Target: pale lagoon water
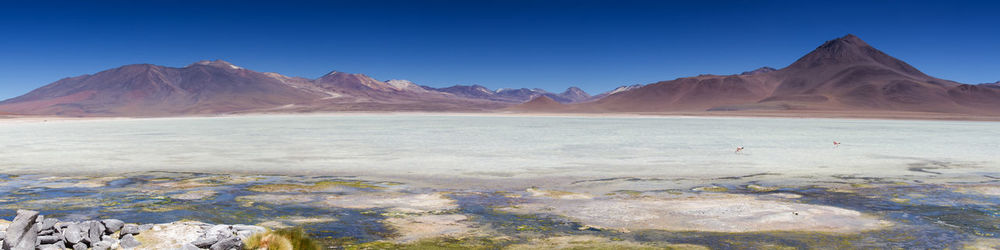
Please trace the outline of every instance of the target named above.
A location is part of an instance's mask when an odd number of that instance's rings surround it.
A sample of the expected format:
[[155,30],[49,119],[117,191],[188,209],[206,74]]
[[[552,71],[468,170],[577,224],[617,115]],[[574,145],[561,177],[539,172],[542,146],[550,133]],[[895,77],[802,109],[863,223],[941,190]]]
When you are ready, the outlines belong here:
[[[399,114],[350,114],[342,115],[270,115],[182,118],[0,121],[0,219],[11,219],[17,209],[39,210],[49,218],[78,221],[113,217],[136,223],[167,223],[184,220],[229,224],[256,224],[270,227],[297,226],[332,248],[397,248],[408,244],[495,249],[504,247],[547,248],[557,245],[612,248],[690,244],[721,249],[790,247],[832,249],[1000,247],[1000,139],[995,122],[701,117],[584,117]],[[742,154],[733,153],[737,146],[746,147]]]
[[[754,118],[629,117],[552,117],[412,115],[263,115],[230,117],[91,120],[21,123],[0,123],[0,170],[9,173],[101,173],[110,174],[141,171],[254,172],[293,174],[384,175],[499,178],[572,176],[581,178],[627,176],[660,177],[703,177],[777,173],[785,177],[850,175],[871,176],[922,176],[934,174],[925,172],[968,174],[1000,172],[1000,122]],[[742,154],[733,153],[738,145],[746,148]],[[832,146],[834,140],[844,143],[838,147]]]

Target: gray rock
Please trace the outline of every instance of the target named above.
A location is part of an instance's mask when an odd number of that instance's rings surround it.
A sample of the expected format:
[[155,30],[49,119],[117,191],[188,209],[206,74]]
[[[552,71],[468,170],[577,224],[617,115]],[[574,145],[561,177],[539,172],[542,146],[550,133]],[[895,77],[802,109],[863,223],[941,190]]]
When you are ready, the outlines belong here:
[[190,243],[187,243],[183,245],[182,246],[179,250],[200,250],[202,249]]
[[75,224],[69,224],[63,231],[63,239],[70,244],[76,244],[81,242],[84,238],[83,233],[83,229],[79,225]]
[[55,233],[56,232],[52,229],[49,229],[45,230],[40,230],[38,234],[39,236],[54,235]]
[[141,245],[141,243],[136,240],[132,235],[128,234],[127,234],[121,238],[120,245],[123,248],[129,249],[131,248],[135,248]]
[[208,236],[218,236],[223,239],[231,237],[236,233],[233,230],[232,226],[226,225],[216,225],[206,230],[205,235]]
[[0,231],[0,241],[2,241],[5,237],[6,232],[4,231]]
[[154,225],[150,224],[144,224],[139,226],[140,231],[147,231],[153,228]]
[[232,237],[221,240],[210,247],[211,250],[229,250],[236,249],[238,250],[243,248],[243,242],[237,237]]
[[42,244],[53,244],[61,240],[62,239],[58,236],[38,236],[38,241]]
[[73,249],[76,250],[87,250],[88,248],[89,247],[85,244],[86,243],[81,242],[73,244]]
[[120,232],[121,235],[127,235],[125,234],[132,235],[136,235],[140,233],[140,229],[138,225],[132,224],[127,224],[122,227],[122,228]]
[[27,210],[18,210],[13,222],[7,227],[2,247],[3,250],[18,249],[34,249],[37,243],[38,229],[38,225],[36,222],[40,212]]
[[60,250],[65,248],[56,244],[43,244],[36,247],[36,249],[45,250]]
[[110,250],[113,244],[109,242],[104,241],[100,241],[96,243],[95,243],[92,247],[93,250]]
[[119,231],[124,226],[124,222],[120,220],[114,219],[107,219],[101,221],[105,227],[105,233],[108,234],[112,234]]
[[209,237],[203,237],[196,240],[190,243],[191,244],[199,248],[207,248],[211,246],[220,241],[220,238],[213,236]]
[[55,225],[59,222],[59,220],[54,218],[46,218],[40,223],[39,230],[53,230]]
[[88,221],[88,233],[86,238],[93,245],[91,246],[96,248],[96,243],[99,243],[101,240],[101,236],[103,236],[104,229],[102,224],[97,221]]

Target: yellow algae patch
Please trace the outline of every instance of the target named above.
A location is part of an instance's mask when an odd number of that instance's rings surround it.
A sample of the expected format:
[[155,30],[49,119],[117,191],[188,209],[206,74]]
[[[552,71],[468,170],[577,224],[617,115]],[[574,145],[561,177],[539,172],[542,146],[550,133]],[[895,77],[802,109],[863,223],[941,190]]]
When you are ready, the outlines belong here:
[[362,193],[362,194],[335,196],[330,196],[322,203],[329,206],[358,209],[385,208],[398,212],[409,213],[440,212],[457,209],[459,205],[453,200],[445,197],[444,193],[414,194],[392,193]]
[[521,213],[547,213],[565,216],[588,226],[626,231],[647,229],[681,231],[738,232],[783,231],[810,231],[817,232],[850,233],[879,229],[891,224],[872,216],[863,214],[857,211],[828,206],[804,204],[775,200],[760,199],[754,196],[729,194],[712,194],[681,198],[600,199],[586,200],[538,200],[533,203],[524,204],[502,210]]
[[565,191],[547,190],[542,190],[534,188],[530,188],[526,190],[526,191],[535,197],[544,197],[560,199],[592,199],[593,196],[586,194],[570,192]]
[[747,184],[747,189],[748,189],[755,192],[769,192],[778,190],[778,188],[776,187],[768,187],[752,184],[748,185]]
[[183,193],[170,195],[169,197],[173,199],[184,200],[200,200],[208,198],[213,196],[217,194],[217,192],[212,190],[193,190]]
[[421,214],[423,215],[398,217],[389,218],[384,221],[393,228],[398,237],[393,238],[397,242],[413,242],[425,239],[440,237],[460,237],[469,235],[473,232],[473,227],[469,223],[466,215],[456,214],[444,214],[440,215],[428,214]]
[[602,237],[586,235],[580,235],[578,236],[565,236],[536,239],[524,244],[517,244],[506,247],[505,249],[516,250],[541,249],[634,249],[638,250],[653,249],[689,249],[693,250],[710,249],[703,246],[688,244],[650,243],[642,243],[631,241],[614,240]]
[[383,187],[370,184],[360,181],[322,181],[310,184],[267,184],[251,186],[248,190],[256,192],[311,192],[334,191],[338,191],[337,188],[345,188],[382,189]]
[[987,250],[1000,249],[1000,239],[990,238],[979,238],[971,242],[965,244],[962,249],[971,250]]
[[225,185],[243,184],[261,179],[257,177],[239,176],[232,176],[220,175],[218,176],[209,176],[178,180],[158,181],[148,184],[153,187],[176,189],[184,189]]
[[247,207],[251,206],[255,203],[261,203],[282,205],[289,204],[300,204],[309,203],[324,199],[327,196],[299,194],[259,194],[255,195],[250,195],[237,197],[235,200],[242,203]]
[[109,182],[120,179],[124,177],[47,177],[39,179],[47,182],[39,185],[39,187],[54,188],[94,188],[105,187]]
[[109,203],[101,200],[77,197],[59,197],[57,198],[28,200],[0,206],[0,208],[13,210],[16,209],[44,210],[64,210],[100,207],[111,205],[116,205],[113,203]]
[[984,195],[993,196],[1000,196],[1000,185],[979,185],[977,186],[963,186],[956,188],[956,191],[964,193]]
[[264,222],[258,224],[258,226],[269,228],[287,228],[300,225],[311,224],[323,223],[336,222],[338,219],[331,217],[314,217],[292,216],[287,217],[279,217],[279,218]]

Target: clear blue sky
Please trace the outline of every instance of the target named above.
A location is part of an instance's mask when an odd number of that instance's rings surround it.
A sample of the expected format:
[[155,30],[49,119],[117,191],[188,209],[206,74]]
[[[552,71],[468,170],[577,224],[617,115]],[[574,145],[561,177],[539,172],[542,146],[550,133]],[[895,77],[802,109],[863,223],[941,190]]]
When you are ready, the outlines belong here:
[[853,33],[889,54],[906,61],[932,76],[968,83],[1000,81],[1000,4],[988,2],[918,1],[689,1],[670,3],[663,1],[394,1],[360,0],[337,2],[166,1],[116,1],[94,2],[5,1],[0,4],[0,99],[10,98],[64,77],[93,73],[127,64],[144,63],[181,67],[202,59],[222,59],[253,70],[314,78],[333,70],[367,74],[381,80],[406,79],[425,85],[481,84],[492,88],[539,87],[558,92],[569,86],[579,86],[590,93],[601,92],[619,85],[653,82],[701,74],[731,74],[766,66],[782,68],[827,40]]

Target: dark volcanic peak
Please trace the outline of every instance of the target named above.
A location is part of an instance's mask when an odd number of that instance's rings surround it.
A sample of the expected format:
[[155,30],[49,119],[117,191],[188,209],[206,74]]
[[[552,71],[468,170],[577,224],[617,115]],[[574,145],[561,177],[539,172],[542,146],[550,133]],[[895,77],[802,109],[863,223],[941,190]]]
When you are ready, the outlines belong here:
[[773,72],[778,70],[770,67],[766,67],[766,66],[754,70],[752,71],[746,71],[741,73],[740,75],[755,75],[759,74]]
[[561,112],[565,111],[569,106],[552,99],[551,96],[547,96],[543,95],[534,98],[524,103],[509,107],[507,110],[511,111],[524,112]]
[[849,34],[843,37],[828,41],[790,65],[785,69],[808,69],[838,65],[876,65],[883,66],[903,74],[924,78],[929,78],[918,70],[910,65],[902,61],[892,57],[881,51],[871,46],[856,36]]
[[580,88],[573,86],[575,87],[570,87],[560,94],[560,95],[567,96],[574,96],[586,98],[591,96]]

